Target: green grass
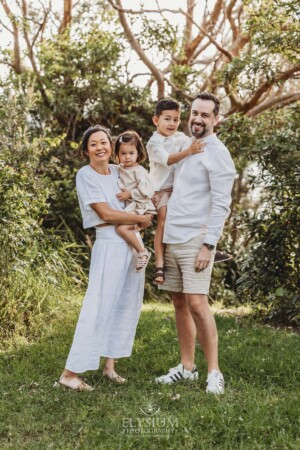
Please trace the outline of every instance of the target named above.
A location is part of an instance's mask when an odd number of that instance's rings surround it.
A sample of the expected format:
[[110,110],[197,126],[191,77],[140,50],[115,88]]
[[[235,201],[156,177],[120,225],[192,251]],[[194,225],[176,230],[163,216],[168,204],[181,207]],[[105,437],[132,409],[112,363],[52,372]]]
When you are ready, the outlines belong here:
[[224,450],[247,449],[300,449],[300,384],[299,361],[300,339],[298,335],[282,330],[276,330],[231,317],[217,316],[220,339],[220,364],[226,380],[226,395],[219,397],[205,395],[206,366],[201,351],[197,347],[197,363],[200,375],[199,382],[165,386],[155,385],[153,378],[179,362],[179,357],[172,306],[163,304],[149,304],[144,307],[138,329],[136,341],[132,357],[118,361],[117,370],[129,379],[127,385],[116,385],[101,377],[101,371],[86,373],[84,379],[96,387],[93,393],[83,393],[53,387],[64,365],[73,335],[79,303],[75,306],[71,304],[64,304],[60,320],[45,326],[40,338],[34,342],[20,341],[1,354],[0,365],[1,380],[0,443],[1,449],[153,449],[220,449]]

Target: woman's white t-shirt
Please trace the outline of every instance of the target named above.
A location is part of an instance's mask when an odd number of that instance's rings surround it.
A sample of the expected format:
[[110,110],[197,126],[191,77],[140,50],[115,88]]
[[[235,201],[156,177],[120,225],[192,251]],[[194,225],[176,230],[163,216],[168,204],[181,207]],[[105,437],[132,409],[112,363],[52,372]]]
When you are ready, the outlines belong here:
[[100,224],[105,223],[91,207],[90,205],[94,203],[104,202],[108,204],[109,207],[116,210],[123,210],[125,206],[124,202],[118,200],[116,196],[120,191],[118,184],[118,179],[119,175],[118,168],[116,165],[109,164],[110,174],[108,175],[102,175],[97,172],[89,165],[84,166],[77,172],[76,179],[76,186],[79,203],[83,221],[83,228],[89,228]]

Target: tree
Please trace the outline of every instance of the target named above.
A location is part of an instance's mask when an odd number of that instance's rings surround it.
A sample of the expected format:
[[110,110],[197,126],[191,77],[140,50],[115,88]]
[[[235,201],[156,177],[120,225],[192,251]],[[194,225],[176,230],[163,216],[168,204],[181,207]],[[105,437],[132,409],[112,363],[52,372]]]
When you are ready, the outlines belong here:
[[[166,95],[166,85],[172,85],[172,96],[190,99],[198,91],[209,90],[223,97],[227,116],[239,112],[252,116],[274,107],[283,107],[300,99],[299,86],[300,62],[297,50],[300,44],[297,29],[297,20],[299,9],[293,1],[269,0],[261,0],[254,2],[234,0],[216,0],[211,11],[205,6],[201,20],[195,17],[196,0],[187,0],[185,9],[174,10],[169,8],[144,9],[123,9],[122,0],[109,0],[110,5],[118,12],[120,24],[130,45],[149,70],[150,79],[149,84],[156,82],[159,99]],[[185,17],[185,25],[183,30],[177,30],[173,27],[173,38],[168,46],[172,26],[164,16],[165,12]],[[149,34],[152,27],[152,43],[155,47],[155,58],[151,60],[143,46],[142,35]],[[142,30],[138,33],[133,32],[136,16],[141,20]],[[158,16],[159,25],[149,18],[151,13]],[[157,61],[163,61],[167,63],[164,68]]]

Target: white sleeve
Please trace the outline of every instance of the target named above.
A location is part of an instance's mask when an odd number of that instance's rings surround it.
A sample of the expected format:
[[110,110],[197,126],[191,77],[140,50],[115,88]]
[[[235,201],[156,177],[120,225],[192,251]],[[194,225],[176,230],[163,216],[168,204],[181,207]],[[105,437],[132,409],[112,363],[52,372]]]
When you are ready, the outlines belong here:
[[236,172],[232,159],[227,149],[218,149],[210,160],[205,164],[205,158],[204,160],[204,164],[208,171],[210,181],[212,205],[211,212],[208,223],[207,232],[204,242],[215,246],[222,233],[225,220],[230,211],[231,197],[231,193]]
[[137,187],[131,191],[131,195],[132,199],[138,199],[139,197],[143,197],[148,199],[152,198],[154,194],[154,190],[147,171],[144,167],[140,166],[138,166],[138,171],[137,169],[135,176],[136,174]]
[[90,205],[94,203],[107,202],[102,188],[100,184],[94,176],[85,172],[78,172],[76,178],[76,187],[78,196],[81,200],[83,205],[86,210],[90,210],[92,209]]
[[162,143],[156,142],[155,141],[150,139],[146,146],[148,154],[149,160],[151,162],[153,162],[161,165],[165,167],[169,166],[168,165],[167,163],[170,155],[169,154],[165,149]]

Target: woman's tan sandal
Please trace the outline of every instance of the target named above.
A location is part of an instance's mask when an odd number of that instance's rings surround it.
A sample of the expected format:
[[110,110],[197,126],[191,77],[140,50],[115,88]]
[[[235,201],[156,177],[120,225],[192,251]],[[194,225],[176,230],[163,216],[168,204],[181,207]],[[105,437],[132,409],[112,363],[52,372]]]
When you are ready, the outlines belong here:
[[103,376],[107,378],[116,383],[121,384],[125,383],[127,380],[124,378],[123,378],[114,371],[110,372],[107,372],[103,371]]
[[60,377],[59,382],[59,384],[74,390],[83,391],[92,391],[95,389],[89,385],[83,381],[83,380],[76,376],[67,376],[64,374]]
[[[156,284],[163,284],[165,280],[165,271],[164,267],[155,267],[154,272],[153,279],[153,283]],[[163,280],[159,280],[160,277]]]
[[151,256],[151,253],[146,250],[145,251],[138,253],[136,253],[137,259],[136,271],[139,272],[140,272],[146,269],[147,266]]

